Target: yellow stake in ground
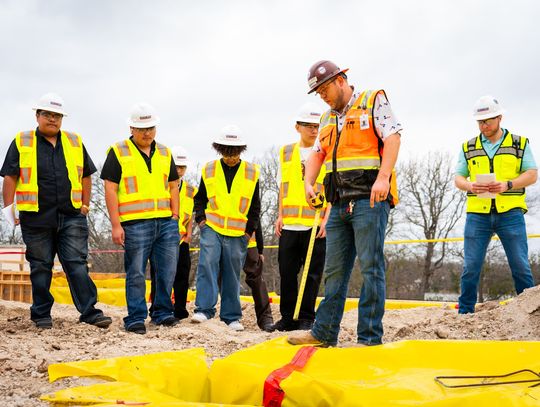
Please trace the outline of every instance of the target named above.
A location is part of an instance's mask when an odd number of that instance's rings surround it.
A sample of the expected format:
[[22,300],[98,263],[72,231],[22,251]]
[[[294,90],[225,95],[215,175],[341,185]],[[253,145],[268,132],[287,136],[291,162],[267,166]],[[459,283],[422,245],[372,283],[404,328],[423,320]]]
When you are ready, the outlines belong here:
[[294,320],[298,320],[301,305],[310,265],[315,240],[320,219],[320,212],[322,207],[324,203],[324,196],[318,192],[314,198],[311,198],[311,202],[312,206],[316,209],[313,227],[311,232],[310,239],[305,261],[300,285],[293,318]]

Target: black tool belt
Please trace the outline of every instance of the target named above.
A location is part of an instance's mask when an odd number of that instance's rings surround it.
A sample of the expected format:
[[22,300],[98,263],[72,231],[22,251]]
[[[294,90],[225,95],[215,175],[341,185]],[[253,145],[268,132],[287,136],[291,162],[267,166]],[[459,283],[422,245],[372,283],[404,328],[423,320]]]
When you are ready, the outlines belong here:
[[370,198],[372,185],[374,184],[378,174],[378,170],[365,170],[360,169],[356,170],[336,172],[331,172],[326,174],[324,181],[325,192],[327,201],[331,203],[337,202],[341,200],[346,202],[355,199]]

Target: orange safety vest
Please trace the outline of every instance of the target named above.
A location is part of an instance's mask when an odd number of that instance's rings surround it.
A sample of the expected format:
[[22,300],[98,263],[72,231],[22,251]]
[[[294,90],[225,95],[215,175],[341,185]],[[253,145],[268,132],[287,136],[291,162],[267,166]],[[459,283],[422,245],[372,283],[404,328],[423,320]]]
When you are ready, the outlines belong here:
[[[340,199],[370,198],[371,188],[377,177],[381,163],[384,145],[382,140],[377,136],[373,114],[375,98],[378,94],[385,95],[384,90],[369,90],[362,92],[347,112],[341,133],[337,132],[337,116],[332,110],[327,111],[321,118],[319,137],[320,145],[326,156],[325,163],[326,170],[325,187],[330,202]],[[393,171],[390,182],[390,193],[388,198],[392,207],[398,203],[398,197],[395,171]]]

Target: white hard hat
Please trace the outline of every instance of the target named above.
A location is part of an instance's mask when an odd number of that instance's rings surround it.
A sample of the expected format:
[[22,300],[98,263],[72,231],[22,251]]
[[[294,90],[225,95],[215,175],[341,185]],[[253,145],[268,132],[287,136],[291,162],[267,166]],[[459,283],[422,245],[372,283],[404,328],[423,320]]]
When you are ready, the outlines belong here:
[[486,95],[479,98],[474,107],[473,117],[477,120],[483,120],[496,117],[504,113],[505,111],[499,103],[494,97],[490,95]]
[[68,116],[64,110],[64,100],[58,95],[54,93],[47,93],[42,96],[37,103],[31,108],[34,110],[43,110],[58,113],[64,116]]
[[214,143],[229,146],[244,146],[248,145],[243,141],[241,129],[235,125],[227,125],[221,129],[219,136],[214,139]]
[[156,115],[155,110],[152,106],[146,103],[142,102],[134,105],[132,108],[130,116],[127,120],[127,124],[131,127],[138,128],[148,128],[156,126],[160,120],[158,116]]
[[188,164],[188,156],[187,152],[183,147],[179,146],[174,146],[171,148],[171,152],[176,166],[187,166]]
[[321,117],[323,111],[320,106],[312,102],[308,102],[301,107],[296,117],[296,122],[319,124]]

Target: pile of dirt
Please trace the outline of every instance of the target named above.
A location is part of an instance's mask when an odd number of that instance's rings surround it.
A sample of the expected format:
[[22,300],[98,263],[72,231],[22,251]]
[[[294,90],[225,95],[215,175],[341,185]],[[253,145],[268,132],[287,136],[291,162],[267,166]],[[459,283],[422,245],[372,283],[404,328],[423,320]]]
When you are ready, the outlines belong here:
[[[27,407],[49,405],[39,400],[40,395],[69,387],[93,383],[98,380],[83,378],[68,378],[49,384],[47,372],[48,364],[81,360],[98,359],[201,347],[205,348],[209,364],[215,359],[224,357],[243,348],[283,335],[281,332],[265,333],[257,329],[253,304],[243,304],[245,332],[234,332],[216,318],[203,324],[192,324],[185,320],[174,328],[148,326],[148,333],[143,336],[124,332],[122,319],[125,314],[124,308],[99,304],[105,313],[113,318],[113,324],[106,330],[78,322],[78,314],[73,306],[55,304],[53,310],[54,328],[49,330],[38,330],[29,319],[28,304],[0,301],[0,399],[2,405]],[[387,311],[384,320],[385,331],[384,342],[390,342],[409,339],[467,339],[490,340],[540,340],[540,286],[528,290],[505,306],[493,303],[483,304],[475,314],[458,315],[454,308],[421,308]],[[340,346],[346,346],[356,343],[357,311],[352,311],[345,314],[340,335]],[[278,306],[272,305],[275,319],[279,318]]]

